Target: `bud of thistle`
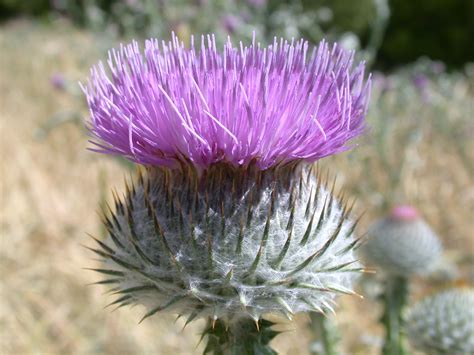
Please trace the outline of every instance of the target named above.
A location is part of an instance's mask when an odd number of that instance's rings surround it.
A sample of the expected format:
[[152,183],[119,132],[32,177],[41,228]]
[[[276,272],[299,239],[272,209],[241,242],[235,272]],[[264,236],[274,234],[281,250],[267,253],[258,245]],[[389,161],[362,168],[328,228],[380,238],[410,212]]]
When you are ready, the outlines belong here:
[[408,277],[415,273],[421,273],[425,272],[436,262],[442,251],[441,242],[425,221],[419,215],[418,211],[413,206],[398,206],[393,208],[389,215],[373,224],[369,229],[369,238],[364,245],[363,250],[368,260],[379,266],[385,271],[391,274],[399,276]]
[[169,310],[187,316],[188,322],[197,317],[210,317],[213,321],[222,320],[227,324],[242,324],[241,319],[259,320],[265,313],[280,313],[290,317],[293,313],[311,310],[323,312],[339,293],[353,294],[352,285],[361,268],[353,252],[358,240],[354,234],[355,223],[349,219],[351,208],[334,194],[334,184],[328,189],[322,179],[308,164],[322,157],[347,149],[346,142],[362,132],[370,85],[364,82],[364,65],[352,68],[353,55],[335,46],[331,49],[324,42],[307,58],[308,43],[302,41],[289,44],[282,40],[264,49],[254,42],[250,47],[234,48],[229,40],[222,53],[218,52],[213,37],[202,38],[201,51],[195,50],[193,39],[189,50],[174,36],[172,43],[159,46],[156,40],[146,41],[144,57],[135,43],[111,52],[109,62],[112,78],[108,78],[102,65],[93,68],[89,84],[85,90],[91,111],[90,131],[96,140],[97,151],[121,155],[147,166],[145,177],[140,175],[136,184],[127,188],[124,199],[116,198],[114,212],[104,218],[110,237],[93,250],[104,259],[104,266],[96,270],[108,277],[99,283],[114,284],[119,297],[114,303],[121,305],[137,303],[147,306],[146,318],[162,310]]
[[474,353],[474,289],[452,289],[427,298],[418,303],[408,312],[407,333],[413,345],[418,349],[430,354],[448,354],[453,355],[470,354]]

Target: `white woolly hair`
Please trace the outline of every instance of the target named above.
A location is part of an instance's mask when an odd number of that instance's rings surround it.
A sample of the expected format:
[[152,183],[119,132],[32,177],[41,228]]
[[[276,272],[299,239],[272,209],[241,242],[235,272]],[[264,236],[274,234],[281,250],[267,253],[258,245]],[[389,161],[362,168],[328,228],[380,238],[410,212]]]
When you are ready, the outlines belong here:
[[474,354],[474,289],[470,288],[464,289],[460,288],[445,291],[426,298],[414,306],[409,310],[407,320],[407,333],[412,344],[418,349],[425,351],[430,354],[448,354],[453,355]]
[[442,252],[442,247],[441,242],[437,236],[423,219],[419,218],[412,220],[397,220],[390,217],[386,217],[374,223],[369,229],[368,233],[369,237],[361,249],[367,260],[380,267],[386,272],[400,276],[408,277],[413,274],[423,274],[428,273],[438,260]]
[[116,210],[104,220],[110,235],[105,243],[98,241],[100,248],[93,250],[104,258],[104,267],[96,270],[109,277],[99,283],[113,284],[120,297],[112,303],[118,306],[138,303],[146,306],[148,310],[144,319],[164,309],[188,316],[188,322],[197,317],[221,318],[230,321],[244,316],[258,320],[265,313],[280,313],[289,317],[296,312],[333,310],[334,299],[338,293],[355,294],[352,287],[357,276],[363,270],[354,253],[359,241],[354,235],[355,223],[348,218],[352,207],[341,205],[333,190],[329,191],[312,168],[295,164],[261,171],[253,168],[231,170],[230,166],[215,166],[200,176],[190,168],[175,170],[153,168],[148,171],[145,180],[141,175],[136,186],[128,187],[123,200],[116,199]]

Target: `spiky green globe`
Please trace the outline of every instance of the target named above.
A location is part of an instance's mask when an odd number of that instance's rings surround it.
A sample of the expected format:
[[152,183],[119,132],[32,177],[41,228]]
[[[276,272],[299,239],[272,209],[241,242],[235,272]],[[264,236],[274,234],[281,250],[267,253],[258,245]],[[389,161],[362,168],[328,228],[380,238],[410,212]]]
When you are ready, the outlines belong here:
[[368,261],[378,266],[388,273],[399,276],[408,277],[413,274],[422,274],[428,272],[438,259],[442,252],[442,246],[440,240],[427,223],[421,218],[416,210],[410,206],[398,206],[393,209],[389,215],[375,222],[369,229],[368,233],[369,237],[367,241],[363,246],[363,252]]
[[140,178],[135,186],[128,188],[123,200],[116,200],[116,210],[104,220],[110,235],[106,242],[98,242],[100,249],[95,250],[104,260],[104,266],[97,271],[107,276],[101,283],[114,284],[119,298],[113,303],[120,305],[136,303],[145,305],[148,311],[144,318],[166,309],[188,317],[189,321],[197,317],[210,317],[231,322],[240,317],[250,317],[257,321],[265,313],[281,313],[290,317],[294,313],[304,311],[325,311],[338,293],[353,293],[352,286],[361,268],[354,253],[358,241],[354,235],[355,222],[349,219],[350,208],[342,206],[332,191],[328,190],[320,177],[299,163],[262,171],[252,166],[244,169],[221,165],[213,166],[199,175],[192,167],[184,166],[180,169],[150,168],[144,179]]
[[474,354],[474,289],[452,289],[427,298],[418,303],[409,311],[407,319],[407,332],[411,342],[416,348],[426,352],[428,354],[465,355]]

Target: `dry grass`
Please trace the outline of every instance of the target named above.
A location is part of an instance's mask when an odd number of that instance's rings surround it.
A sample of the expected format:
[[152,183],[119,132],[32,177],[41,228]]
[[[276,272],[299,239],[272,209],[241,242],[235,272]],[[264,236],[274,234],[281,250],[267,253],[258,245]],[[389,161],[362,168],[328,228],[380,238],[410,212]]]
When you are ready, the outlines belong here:
[[[184,354],[200,353],[196,348],[202,323],[197,322],[181,332],[182,323],[167,315],[158,316],[140,325],[136,325],[143,311],[139,307],[111,312],[102,308],[111,300],[102,295],[104,288],[85,286],[96,277],[82,268],[95,265],[90,254],[79,245],[89,243],[85,231],[99,236],[102,232],[95,210],[111,186],[121,188],[123,176],[128,170],[115,160],[99,157],[86,151],[87,142],[81,125],[70,122],[62,124],[43,137],[37,131],[58,111],[80,111],[84,117],[87,113],[72,95],[52,89],[48,78],[55,72],[61,72],[74,81],[86,77],[90,65],[105,54],[99,50],[101,44],[89,34],[80,32],[63,23],[48,27],[20,22],[6,25],[0,31],[0,99],[1,206],[0,215],[1,236],[0,257],[0,353],[5,354]],[[367,210],[361,230],[393,201],[409,201],[419,207],[455,256],[473,253],[473,206],[472,161],[473,143],[468,132],[472,130],[473,104],[472,84],[463,79],[451,86],[447,95],[438,94],[435,109],[415,100],[398,103],[398,97],[389,93],[381,98],[376,95],[370,119],[374,127],[372,138],[362,143],[357,152],[326,160],[322,163],[338,174],[340,184],[345,186],[349,194],[359,197],[358,210]],[[380,330],[375,324],[378,315],[369,301],[342,298],[342,307],[337,317],[351,354],[366,354],[374,352],[374,347],[364,343],[360,338],[380,336]],[[306,318],[300,316],[295,324],[285,323],[280,327],[288,331],[276,338],[275,347],[283,354],[306,354],[309,334],[304,325]],[[425,285],[414,289],[419,293],[426,289]]]

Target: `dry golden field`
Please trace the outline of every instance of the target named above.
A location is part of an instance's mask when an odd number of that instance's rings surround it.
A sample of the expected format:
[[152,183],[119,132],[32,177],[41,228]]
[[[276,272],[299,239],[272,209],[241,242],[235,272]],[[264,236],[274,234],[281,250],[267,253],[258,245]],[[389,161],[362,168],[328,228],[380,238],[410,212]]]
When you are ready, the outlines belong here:
[[[111,299],[100,286],[86,286],[98,277],[84,268],[97,266],[92,256],[81,244],[90,244],[86,233],[103,236],[98,216],[99,205],[110,198],[111,187],[123,188],[123,176],[131,171],[116,159],[96,155],[87,151],[87,138],[81,122],[88,114],[80,96],[53,88],[49,78],[55,73],[62,73],[67,79],[72,91],[78,91],[77,81],[87,78],[89,66],[105,56],[103,40],[89,33],[80,31],[64,22],[46,26],[22,21],[4,25],[0,29],[0,151],[1,155],[0,262],[0,354],[192,354],[202,352],[202,344],[198,345],[202,322],[196,322],[182,331],[183,322],[170,315],[159,315],[137,325],[143,311],[140,307],[119,309],[115,313],[103,308]],[[375,87],[369,119],[372,128],[353,152],[324,159],[322,165],[338,176],[338,185],[357,198],[356,213],[366,211],[359,229],[360,234],[393,203],[409,202],[417,206],[442,239],[446,249],[446,258],[460,267],[458,279],[435,284],[425,280],[416,280],[411,298],[418,298],[424,293],[452,282],[469,284],[473,282],[474,204],[473,167],[474,157],[474,78],[449,76],[430,86],[428,103],[411,87],[401,94],[396,90],[382,94]],[[368,296],[364,301],[344,295],[336,319],[342,333],[347,354],[375,354],[382,334],[376,323],[380,310]],[[282,354],[307,354],[310,334],[306,328],[307,318],[299,315],[295,323],[281,322],[279,328],[286,331],[274,340],[274,347]]]

